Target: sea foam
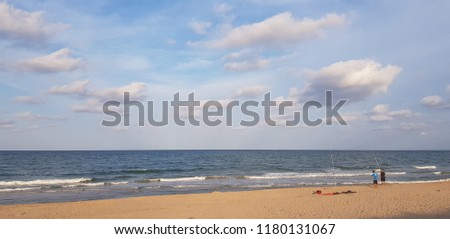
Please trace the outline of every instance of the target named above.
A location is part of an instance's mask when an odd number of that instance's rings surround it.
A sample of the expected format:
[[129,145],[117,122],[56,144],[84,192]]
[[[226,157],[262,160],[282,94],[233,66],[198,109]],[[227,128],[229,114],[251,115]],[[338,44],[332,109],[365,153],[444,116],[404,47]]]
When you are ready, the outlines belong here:
[[432,166],[413,166],[413,168],[418,169],[422,169],[420,170],[425,169],[436,169],[436,166],[430,165]]
[[93,179],[89,178],[73,178],[71,179],[40,179],[28,181],[0,181],[0,186],[34,186],[53,185],[66,184],[83,183],[87,183],[91,181]]

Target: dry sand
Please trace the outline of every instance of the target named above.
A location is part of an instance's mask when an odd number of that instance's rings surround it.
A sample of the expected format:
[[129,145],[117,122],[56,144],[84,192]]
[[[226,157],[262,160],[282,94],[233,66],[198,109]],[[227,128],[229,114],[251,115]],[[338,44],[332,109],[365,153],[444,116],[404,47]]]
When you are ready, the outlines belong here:
[[[240,192],[218,192],[201,194],[154,196],[104,200],[58,203],[15,205],[0,205],[0,218],[450,218],[450,182],[442,182],[440,183],[408,184],[395,184],[379,185],[377,189],[370,185],[329,187],[276,189]],[[314,190],[320,190],[324,193],[340,192],[350,190],[356,192],[352,194],[342,194],[329,196],[323,195],[312,195]]]

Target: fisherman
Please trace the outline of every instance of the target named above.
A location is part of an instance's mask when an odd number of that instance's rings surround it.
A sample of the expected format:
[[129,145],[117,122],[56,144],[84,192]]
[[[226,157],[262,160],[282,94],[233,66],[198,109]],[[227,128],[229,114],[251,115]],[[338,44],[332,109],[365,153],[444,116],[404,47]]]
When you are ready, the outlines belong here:
[[372,170],[372,175],[370,175],[374,178],[373,179],[374,188],[377,188],[378,182],[378,174],[374,171],[376,170]]
[[381,170],[381,174],[380,172],[381,180],[381,184],[385,184],[385,179],[386,181],[385,176],[385,172],[382,168]]

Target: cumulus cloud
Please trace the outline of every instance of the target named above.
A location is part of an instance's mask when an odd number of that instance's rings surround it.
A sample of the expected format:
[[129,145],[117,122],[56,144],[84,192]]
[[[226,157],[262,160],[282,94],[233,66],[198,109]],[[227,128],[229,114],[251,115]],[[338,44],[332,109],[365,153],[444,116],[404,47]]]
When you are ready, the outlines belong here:
[[41,99],[42,98],[31,96],[19,96],[12,98],[12,101],[16,103],[25,104],[41,104],[45,102]]
[[144,99],[147,95],[148,91],[147,86],[145,83],[141,82],[134,82],[127,85],[120,87],[115,87],[102,89],[93,91],[89,93],[92,97],[93,96],[98,99],[105,100],[119,100],[123,99],[124,93],[125,92],[129,92],[131,97],[135,99]]
[[267,93],[268,87],[264,85],[251,85],[253,86],[249,86],[243,87],[239,89],[234,92],[233,97],[257,97],[264,94],[265,93]]
[[412,116],[412,111],[408,109],[399,110],[395,111],[390,111],[390,109],[389,105],[385,104],[379,104],[374,107],[369,118],[373,121],[389,121],[395,119],[395,118],[410,117]]
[[64,48],[59,50],[48,55],[46,55],[19,62],[16,68],[21,71],[27,71],[41,73],[50,73],[72,71],[78,69],[82,66],[80,58],[75,58],[71,57],[71,52],[68,48]]
[[236,52],[233,52],[226,55],[221,59],[225,61],[223,66],[224,70],[229,71],[233,71],[240,72],[265,69],[270,65],[271,61],[270,59],[266,59],[258,56],[256,52],[247,49]]
[[361,101],[369,97],[377,94],[386,92],[401,70],[400,67],[391,65],[383,66],[379,63],[372,60],[365,59],[363,60],[352,60],[334,63],[317,71],[306,71],[304,75],[309,79],[305,88],[301,93],[302,97],[322,97],[326,90],[333,90],[334,97],[348,99],[351,101]]
[[124,92],[130,92],[130,98],[136,100],[142,100],[147,97],[148,91],[147,85],[142,82],[134,82],[124,86],[117,87],[113,87],[101,89],[95,89],[90,87],[88,79],[83,81],[75,81],[67,85],[57,86],[53,86],[48,90],[48,94],[57,95],[69,95],[81,97],[85,99],[84,103],[75,105],[71,107],[71,110],[76,112],[91,113],[102,113],[102,102],[106,101],[111,100],[123,101]]
[[206,34],[207,33],[207,29],[211,27],[212,25],[212,23],[210,22],[205,22],[193,21],[189,23],[189,27],[196,33],[202,35]]
[[[345,112],[341,114],[346,122],[363,121],[369,121],[367,120],[381,122],[391,121],[397,119],[406,118],[410,118],[418,114],[414,114],[410,109],[406,109],[391,111],[389,105],[385,104],[379,104],[375,106],[370,111],[358,112]],[[333,120],[337,120],[334,117]],[[376,128],[379,129],[381,128]]]
[[23,10],[15,8],[6,2],[0,2],[0,38],[12,39],[17,40],[21,42],[28,43],[41,43],[45,41],[49,36],[55,32],[60,30],[66,28],[66,26],[62,24],[46,24],[44,21],[42,12],[30,12]]
[[295,102],[299,102],[301,98],[303,91],[297,88],[297,87],[293,87],[289,89],[288,99],[289,99]]
[[232,48],[260,46],[285,46],[299,43],[309,39],[320,37],[324,34],[325,29],[332,27],[344,25],[346,21],[344,16],[342,16],[335,14],[328,14],[323,18],[315,20],[307,18],[299,20],[294,18],[290,12],[284,12],[259,22],[251,24],[239,26],[231,29],[218,38],[210,41],[188,42],[189,45],[194,46],[202,46],[212,48],[223,48],[227,49]]
[[101,89],[95,89],[89,88],[89,80],[84,80],[82,81],[75,81],[67,85],[57,86],[51,87],[48,91],[49,94],[58,95],[69,95],[80,96],[88,98],[92,97],[103,100],[118,100],[123,99],[124,92],[129,92],[131,97],[139,99],[144,99],[147,95],[147,85],[142,82],[134,82],[124,86],[118,87],[113,87]]
[[443,101],[442,97],[435,95],[431,96],[427,96],[422,98],[421,103],[422,105],[430,107],[438,107],[443,105],[444,103],[444,99]]
[[75,81],[67,85],[58,86],[54,86],[49,89],[47,93],[54,95],[73,95],[84,96],[88,95],[88,86],[89,82],[88,80],[85,80],[81,81]]
[[375,106],[374,107],[372,110],[373,113],[376,114],[384,114],[388,112],[389,110],[389,105],[385,104],[379,104]]

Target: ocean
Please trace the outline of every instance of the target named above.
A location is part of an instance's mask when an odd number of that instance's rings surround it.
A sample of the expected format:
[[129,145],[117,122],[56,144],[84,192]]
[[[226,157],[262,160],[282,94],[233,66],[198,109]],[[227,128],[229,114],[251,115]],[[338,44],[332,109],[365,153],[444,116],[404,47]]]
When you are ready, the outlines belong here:
[[156,195],[203,193],[218,191],[234,191],[294,187],[316,187],[336,185],[372,184],[372,169],[383,168],[386,172],[387,183],[412,183],[450,181],[450,151],[347,151],[271,150],[162,150],[160,151],[0,151],[0,204],[18,204],[74,201]]

